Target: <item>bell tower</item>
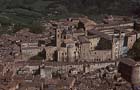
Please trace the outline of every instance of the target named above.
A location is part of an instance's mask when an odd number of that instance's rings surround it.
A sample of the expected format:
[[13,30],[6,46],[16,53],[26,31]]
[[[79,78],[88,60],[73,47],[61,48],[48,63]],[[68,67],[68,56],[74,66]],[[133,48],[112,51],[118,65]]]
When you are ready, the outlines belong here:
[[56,30],[55,28],[55,39],[56,47],[59,48],[61,47],[61,30],[57,28]]
[[111,56],[112,60],[115,60],[116,58],[116,42],[114,34],[112,37],[112,47]]

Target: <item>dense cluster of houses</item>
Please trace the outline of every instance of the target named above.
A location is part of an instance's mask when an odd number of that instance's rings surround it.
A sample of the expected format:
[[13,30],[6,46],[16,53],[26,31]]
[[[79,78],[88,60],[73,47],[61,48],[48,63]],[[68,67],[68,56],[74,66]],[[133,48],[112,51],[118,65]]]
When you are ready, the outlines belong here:
[[[41,34],[37,34],[31,33],[29,29],[25,28],[17,32],[13,35],[4,34],[0,36],[0,90],[81,90],[83,84],[86,86],[88,81],[80,81],[80,76],[84,80],[89,77],[90,73],[90,78],[96,76],[92,73],[96,71],[97,69],[104,68],[111,65],[116,66],[118,65],[118,59],[128,56],[127,55],[128,50],[131,49],[136,40],[140,38],[139,28],[140,26],[139,22],[135,22],[132,18],[124,16],[111,16],[111,15],[104,18],[102,23],[98,24],[86,17],[74,18],[63,19],[56,21],[51,21],[43,23],[46,32],[44,32]],[[110,72],[106,73],[109,77],[113,77],[117,72]],[[94,89],[99,87],[95,85],[92,84],[93,89],[91,85],[89,89],[90,90]],[[101,81],[98,79],[100,78],[97,72],[96,75],[98,78],[94,78],[93,80]],[[41,55],[39,54],[45,50],[45,54]],[[88,87],[83,87],[83,90],[87,90]],[[109,89],[112,90],[122,90],[120,89]],[[41,56],[41,59],[36,58]],[[108,81],[111,80],[106,77]],[[82,82],[79,84],[77,83]],[[93,83],[93,81],[90,82]]]

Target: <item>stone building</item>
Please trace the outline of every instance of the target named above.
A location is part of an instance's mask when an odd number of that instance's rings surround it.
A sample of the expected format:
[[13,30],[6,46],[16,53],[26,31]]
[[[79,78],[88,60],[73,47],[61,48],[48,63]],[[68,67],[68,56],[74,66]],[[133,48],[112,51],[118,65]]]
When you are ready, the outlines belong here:
[[90,43],[88,39],[84,36],[80,36],[78,37],[79,41],[79,47],[80,51],[79,55],[80,53],[80,58],[84,60],[88,60],[90,56]]
[[78,72],[82,72],[86,73],[94,71],[100,68],[106,67],[106,66],[110,65],[114,65],[117,63],[114,61],[108,61],[104,62],[103,61],[99,62],[94,62],[96,63],[88,62],[84,63],[86,62],[78,62],[80,63],[76,62],[78,63],[74,62],[69,63],[61,62],[47,62],[43,65],[45,65],[44,68],[41,68],[41,72],[40,73],[42,78],[50,78],[48,79],[52,78],[52,73],[59,71],[63,73],[63,72],[67,72],[68,73],[71,69],[75,69],[77,73]]
[[46,60],[49,61],[54,61],[52,60],[56,61],[56,52],[57,48],[53,46],[49,46],[45,48],[46,52]]
[[125,79],[131,83],[135,85],[136,84],[140,84],[140,65],[139,61],[136,61],[132,59],[128,58],[124,58],[124,60],[123,58],[119,64],[119,71],[124,79]]
[[101,37],[94,35],[93,36],[89,36],[87,37],[90,43],[90,48],[91,52],[92,50],[96,50],[96,46],[97,46],[101,38]]
[[22,51],[22,57],[20,57],[24,60],[27,60],[36,55],[39,55],[37,54],[43,50],[43,48],[37,47],[28,47],[26,48],[22,48],[21,53]]
[[127,36],[127,40],[128,38],[127,42],[127,46],[130,50],[133,46],[133,45],[138,38],[137,37],[136,33],[134,32],[128,35]]
[[[54,61],[53,57],[57,57],[55,59],[55,61],[64,62],[85,62],[83,61],[89,62],[106,61],[115,60],[121,57],[123,57],[123,55],[127,53],[128,50],[132,48],[133,45],[137,38],[138,33],[135,33],[134,26],[134,22],[130,19],[123,19],[126,17],[115,17],[115,18],[110,21],[113,21],[114,23],[101,24],[97,24],[97,25],[92,21],[86,18],[82,19],[81,17],[79,20],[79,22],[72,24],[71,25],[72,21],[61,21],[61,25],[59,21],[59,23],[55,28],[55,45],[56,46],[52,47],[49,46],[48,52],[46,48],[46,51],[49,56],[49,58],[52,58],[51,61]],[[55,51],[54,49],[55,47]]]
[[111,61],[112,59],[111,54],[111,50],[94,50],[96,51],[92,51],[90,55],[91,55],[91,59],[90,57],[91,61],[92,62],[101,62],[106,60],[107,61]]

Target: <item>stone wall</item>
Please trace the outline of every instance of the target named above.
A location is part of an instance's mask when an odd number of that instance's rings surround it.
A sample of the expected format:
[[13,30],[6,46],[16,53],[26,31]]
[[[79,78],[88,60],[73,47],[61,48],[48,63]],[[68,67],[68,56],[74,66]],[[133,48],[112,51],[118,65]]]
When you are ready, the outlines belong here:
[[[57,64],[59,63],[55,64],[48,64],[44,66],[46,67],[42,69],[41,72],[42,77],[46,77],[48,76],[46,75],[51,76],[52,73],[57,71],[68,72],[69,72],[70,69],[74,68],[78,71],[76,72],[80,72],[83,71],[81,72],[85,71],[83,72],[87,73],[91,71],[94,71],[101,68],[105,67],[109,65],[114,65],[117,63],[115,62],[100,62],[96,63],[97,62],[93,63],[76,63],[78,64],[74,63],[76,64],[70,63],[61,63]],[[48,75],[45,74],[46,72],[47,74]]]
[[42,48],[36,47],[34,48],[26,48],[22,49],[22,58],[23,60],[27,60],[33,56],[37,55],[38,53],[42,51]]

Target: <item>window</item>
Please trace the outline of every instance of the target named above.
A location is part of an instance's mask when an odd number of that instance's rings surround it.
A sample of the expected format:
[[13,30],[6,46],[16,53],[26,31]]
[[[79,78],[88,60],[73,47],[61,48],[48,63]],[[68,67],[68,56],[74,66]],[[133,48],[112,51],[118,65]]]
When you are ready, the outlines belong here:
[[127,46],[128,42],[128,37],[125,37],[124,40],[123,46]]
[[96,52],[95,53],[96,55]]
[[66,36],[64,36],[64,39],[66,39]]
[[94,59],[94,61],[97,61],[97,59]]

